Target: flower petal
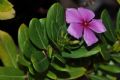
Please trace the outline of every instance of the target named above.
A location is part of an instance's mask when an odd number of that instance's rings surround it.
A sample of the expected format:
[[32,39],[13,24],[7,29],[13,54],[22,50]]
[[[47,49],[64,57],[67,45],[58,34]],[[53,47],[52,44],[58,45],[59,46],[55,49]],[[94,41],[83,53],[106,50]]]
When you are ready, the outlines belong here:
[[102,20],[98,19],[93,19],[90,23],[89,28],[96,32],[97,33],[101,33],[106,31],[106,29],[102,22]]
[[76,23],[71,23],[67,30],[70,35],[78,39],[82,37],[83,28],[80,24]]
[[77,9],[72,8],[68,8],[66,11],[66,19],[67,23],[74,23],[72,22],[80,23],[79,15]]
[[79,16],[84,20],[85,20],[89,21],[95,17],[95,16],[94,12],[88,9],[84,8],[78,8]]
[[83,36],[85,41],[88,46],[90,46],[98,41],[97,37],[95,35],[90,29],[86,28],[84,28],[84,35]]

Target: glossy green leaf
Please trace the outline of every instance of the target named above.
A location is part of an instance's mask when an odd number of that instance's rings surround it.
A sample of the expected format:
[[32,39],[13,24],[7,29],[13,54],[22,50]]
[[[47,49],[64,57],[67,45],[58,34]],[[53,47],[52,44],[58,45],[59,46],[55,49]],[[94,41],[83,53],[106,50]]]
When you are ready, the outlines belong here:
[[31,60],[34,68],[37,72],[43,72],[48,69],[49,63],[46,55],[41,52],[36,53],[32,54]]
[[81,77],[86,73],[86,69],[83,67],[75,67],[67,66],[66,64],[66,67],[62,67],[56,64],[52,63],[51,65],[57,70],[59,71],[63,71],[67,72],[70,76],[69,78],[65,78],[66,80],[70,80],[75,79]]
[[13,5],[7,0],[0,0],[0,20],[4,20],[14,18],[15,14],[15,10],[13,9]]
[[58,3],[56,3],[52,5],[49,10],[47,15],[46,28],[49,38],[53,40],[54,41],[56,41],[58,35],[61,36],[59,35],[61,32],[61,30],[64,26],[64,28],[67,27],[63,25],[65,25],[64,14],[64,10],[62,6]]
[[116,27],[116,31],[120,34],[120,8],[117,14]]
[[99,46],[96,47],[88,51],[85,47],[81,47],[80,49],[73,51],[71,51],[71,53],[66,52],[62,52],[62,56],[68,58],[77,58],[88,57],[96,54],[100,52],[101,50]]
[[106,71],[114,73],[120,73],[120,67],[119,67],[115,65],[101,65],[103,64],[99,65],[99,69],[100,68]]
[[31,42],[29,36],[29,31],[28,27],[24,24],[21,24],[21,25],[18,31],[18,41],[21,52],[29,59],[31,58],[31,54],[35,52],[33,51],[36,51],[36,49]]
[[30,21],[29,28],[29,32],[31,41],[39,48],[42,49],[47,49],[48,43],[47,34],[46,36],[45,24],[44,26],[46,19],[42,19],[39,21],[38,19],[34,18]]
[[102,15],[101,13],[101,18],[105,26],[107,31],[104,33],[107,38],[111,41],[115,41],[116,37],[115,39],[115,28],[112,23],[112,21],[109,14],[107,10],[103,10]]
[[0,58],[5,66],[10,66],[16,68],[18,67],[17,64],[16,60],[17,62],[17,51],[16,46],[13,41],[11,37],[8,33],[5,32],[0,30]]
[[25,76],[23,72],[18,69],[13,68],[9,67],[0,67],[0,80],[25,80]]

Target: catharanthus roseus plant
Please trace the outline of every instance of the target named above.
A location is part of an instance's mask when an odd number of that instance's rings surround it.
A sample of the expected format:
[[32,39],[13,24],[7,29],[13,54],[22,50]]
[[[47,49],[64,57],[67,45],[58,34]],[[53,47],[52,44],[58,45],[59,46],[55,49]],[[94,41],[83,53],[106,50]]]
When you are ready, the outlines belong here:
[[[21,24],[21,25],[18,31],[18,40],[19,48],[17,49],[10,35],[3,31],[0,31],[0,58],[4,66],[0,66],[0,80],[115,80],[120,79],[120,66],[119,68],[120,60],[120,9],[117,15],[116,24],[112,24],[112,20],[110,18],[109,13],[105,9],[101,14],[101,19],[94,19],[95,15],[93,11],[90,10],[85,8],[81,8],[81,7],[77,9],[71,8],[69,8],[65,10],[59,3],[56,3],[51,6],[49,10],[48,9],[47,17],[45,18],[37,19],[39,18],[34,18],[30,21],[29,25]],[[98,34],[98,33],[102,33],[103,34]],[[114,26],[112,25],[116,25],[116,27]],[[83,40],[84,38],[85,42]]]

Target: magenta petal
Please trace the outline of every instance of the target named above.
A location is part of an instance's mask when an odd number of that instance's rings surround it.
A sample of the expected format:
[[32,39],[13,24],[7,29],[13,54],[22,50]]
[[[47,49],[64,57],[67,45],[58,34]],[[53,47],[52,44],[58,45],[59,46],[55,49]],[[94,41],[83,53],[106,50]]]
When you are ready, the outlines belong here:
[[95,35],[90,29],[86,28],[84,28],[84,35],[83,36],[85,41],[88,46],[90,46],[98,41],[97,37]]
[[84,8],[78,8],[78,11],[81,19],[82,18],[84,20],[85,20],[89,21],[95,17],[95,16],[94,12],[88,9]]
[[94,19],[90,22],[89,28],[96,32],[97,33],[101,33],[106,31],[106,29],[102,22],[102,20],[98,19],[100,20]]
[[80,22],[79,15],[77,9],[72,8],[68,8],[66,11],[66,19],[67,23],[77,22],[78,24]]
[[82,37],[83,27],[79,24],[75,23],[71,23],[67,30],[70,35],[78,39]]

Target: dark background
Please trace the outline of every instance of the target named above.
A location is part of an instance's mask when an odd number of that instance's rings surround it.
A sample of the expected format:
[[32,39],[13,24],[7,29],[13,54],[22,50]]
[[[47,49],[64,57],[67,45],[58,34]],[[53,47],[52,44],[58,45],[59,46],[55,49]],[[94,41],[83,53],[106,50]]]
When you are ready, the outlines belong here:
[[[15,12],[16,10],[16,14],[15,18],[8,20],[6,20],[0,21],[0,30],[3,30],[9,33],[13,38],[16,44],[18,44],[17,35],[19,26],[23,23],[27,24],[28,25],[29,25],[29,21],[33,18],[35,17],[38,18],[46,17],[47,11],[52,4],[56,2],[61,2],[61,3],[65,8],[70,7],[76,7],[83,6],[88,7],[92,4],[88,4],[92,2],[90,1],[94,1],[96,0],[9,0],[14,6]],[[94,10],[96,14],[96,18],[100,18],[100,13],[101,15],[102,10],[106,8],[109,12],[113,20],[115,19],[116,15],[115,15],[117,12],[119,8],[119,6],[115,0],[100,0],[101,2],[101,4],[95,8],[96,6],[93,5],[93,7],[96,9],[90,8]],[[84,4],[85,2],[86,1],[86,4]],[[98,2],[94,3],[96,4]]]

